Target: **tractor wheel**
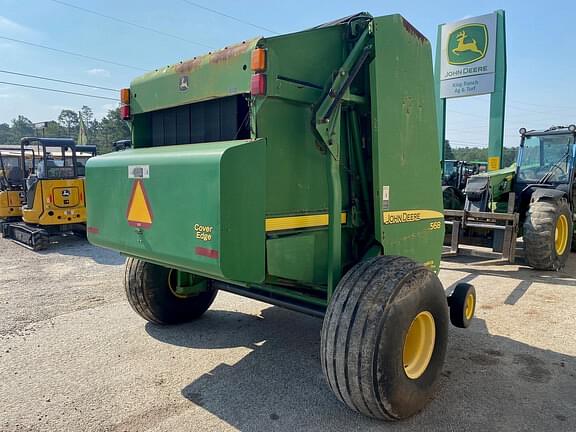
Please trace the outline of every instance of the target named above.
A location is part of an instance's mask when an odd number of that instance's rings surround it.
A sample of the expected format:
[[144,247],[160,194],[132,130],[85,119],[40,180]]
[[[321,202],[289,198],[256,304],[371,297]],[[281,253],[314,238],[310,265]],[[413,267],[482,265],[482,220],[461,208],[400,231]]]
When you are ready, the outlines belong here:
[[433,398],[444,362],[447,344],[448,312],[446,297],[441,283],[435,274],[425,267],[405,257],[380,256],[355,265],[343,278],[338,285],[326,311],[321,334],[321,360],[324,374],[332,390],[340,400],[352,409],[370,417],[388,420],[400,420],[416,414]]
[[176,273],[168,268],[133,258],[128,258],[125,271],[125,288],[127,299],[134,311],[147,321],[157,324],[177,324],[193,320],[201,316],[210,306],[216,297],[217,289],[212,288],[193,296],[186,297],[178,296],[174,291]]
[[545,270],[560,270],[565,264],[571,249],[573,224],[572,217],[569,206],[565,199],[554,201],[547,200],[532,202],[528,210],[524,224],[523,231],[525,255],[528,265],[536,269]]

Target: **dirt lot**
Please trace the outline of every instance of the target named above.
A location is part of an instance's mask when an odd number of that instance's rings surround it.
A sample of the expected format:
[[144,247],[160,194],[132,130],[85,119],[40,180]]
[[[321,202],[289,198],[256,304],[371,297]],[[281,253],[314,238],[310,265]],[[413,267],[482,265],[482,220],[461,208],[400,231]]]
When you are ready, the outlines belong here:
[[469,330],[451,328],[448,354],[441,390],[433,403],[411,420],[394,424],[373,421],[349,411],[334,398],[324,383],[319,362],[319,334],[322,321],[221,292],[211,310],[199,322],[168,328],[150,325],[134,314],[124,299],[122,284],[124,259],[118,254],[96,248],[72,238],[43,253],[35,253],[0,239],[0,431],[305,431],[451,431],[576,431],[576,259],[574,255],[563,273],[536,272],[520,266],[485,264],[460,258],[443,263],[440,276],[446,287],[458,281],[473,281],[479,296],[477,317]]

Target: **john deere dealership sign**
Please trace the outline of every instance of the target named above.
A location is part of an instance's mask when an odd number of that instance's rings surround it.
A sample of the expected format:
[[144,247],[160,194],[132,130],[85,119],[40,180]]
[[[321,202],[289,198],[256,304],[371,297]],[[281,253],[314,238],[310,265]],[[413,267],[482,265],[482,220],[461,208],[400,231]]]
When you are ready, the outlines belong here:
[[443,25],[441,31],[440,98],[446,98],[469,96],[494,92],[495,74],[496,32],[496,14],[489,14]]

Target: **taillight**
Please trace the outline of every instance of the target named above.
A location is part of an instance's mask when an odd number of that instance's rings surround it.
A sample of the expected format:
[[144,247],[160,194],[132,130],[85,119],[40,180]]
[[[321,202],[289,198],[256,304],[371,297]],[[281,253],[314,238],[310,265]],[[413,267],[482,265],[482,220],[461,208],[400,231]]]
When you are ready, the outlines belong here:
[[130,118],[130,106],[128,105],[122,105],[120,108],[120,115],[122,120],[129,120]]
[[130,90],[129,88],[125,88],[120,90],[120,100],[121,104],[120,109],[120,115],[122,120],[129,120],[130,118]]
[[265,95],[266,91],[266,75],[262,73],[257,73],[252,76],[251,81],[251,94],[254,96],[260,96]]
[[251,69],[254,73],[251,78],[251,92],[252,96],[261,96],[265,95],[266,91],[266,74],[264,73],[266,70],[266,58],[267,56],[266,49],[262,48],[257,48],[252,51],[251,58]]
[[262,48],[257,48],[252,51],[251,60],[251,70],[254,72],[264,72],[266,69],[266,50]]

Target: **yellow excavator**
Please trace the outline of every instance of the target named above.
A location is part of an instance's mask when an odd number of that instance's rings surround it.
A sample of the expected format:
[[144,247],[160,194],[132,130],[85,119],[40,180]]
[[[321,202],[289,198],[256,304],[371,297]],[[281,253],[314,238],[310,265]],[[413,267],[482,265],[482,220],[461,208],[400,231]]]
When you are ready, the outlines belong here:
[[[26,151],[34,150],[38,157],[33,157],[31,165],[22,176],[21,185],[24,195],[24,203],[22,209],[22,221],[2,224],[3,236],[33,250],[41,250],[49,245],[51,236],[72,233],[85,234],[86,209],[83,159],[96,154],[96,146],[76,146],[74,140],[66,138],[50,138],[26,137],[21,139],[20,148],[20,167],[26,167]],[[78,156],[80,150],[83,157]]]

